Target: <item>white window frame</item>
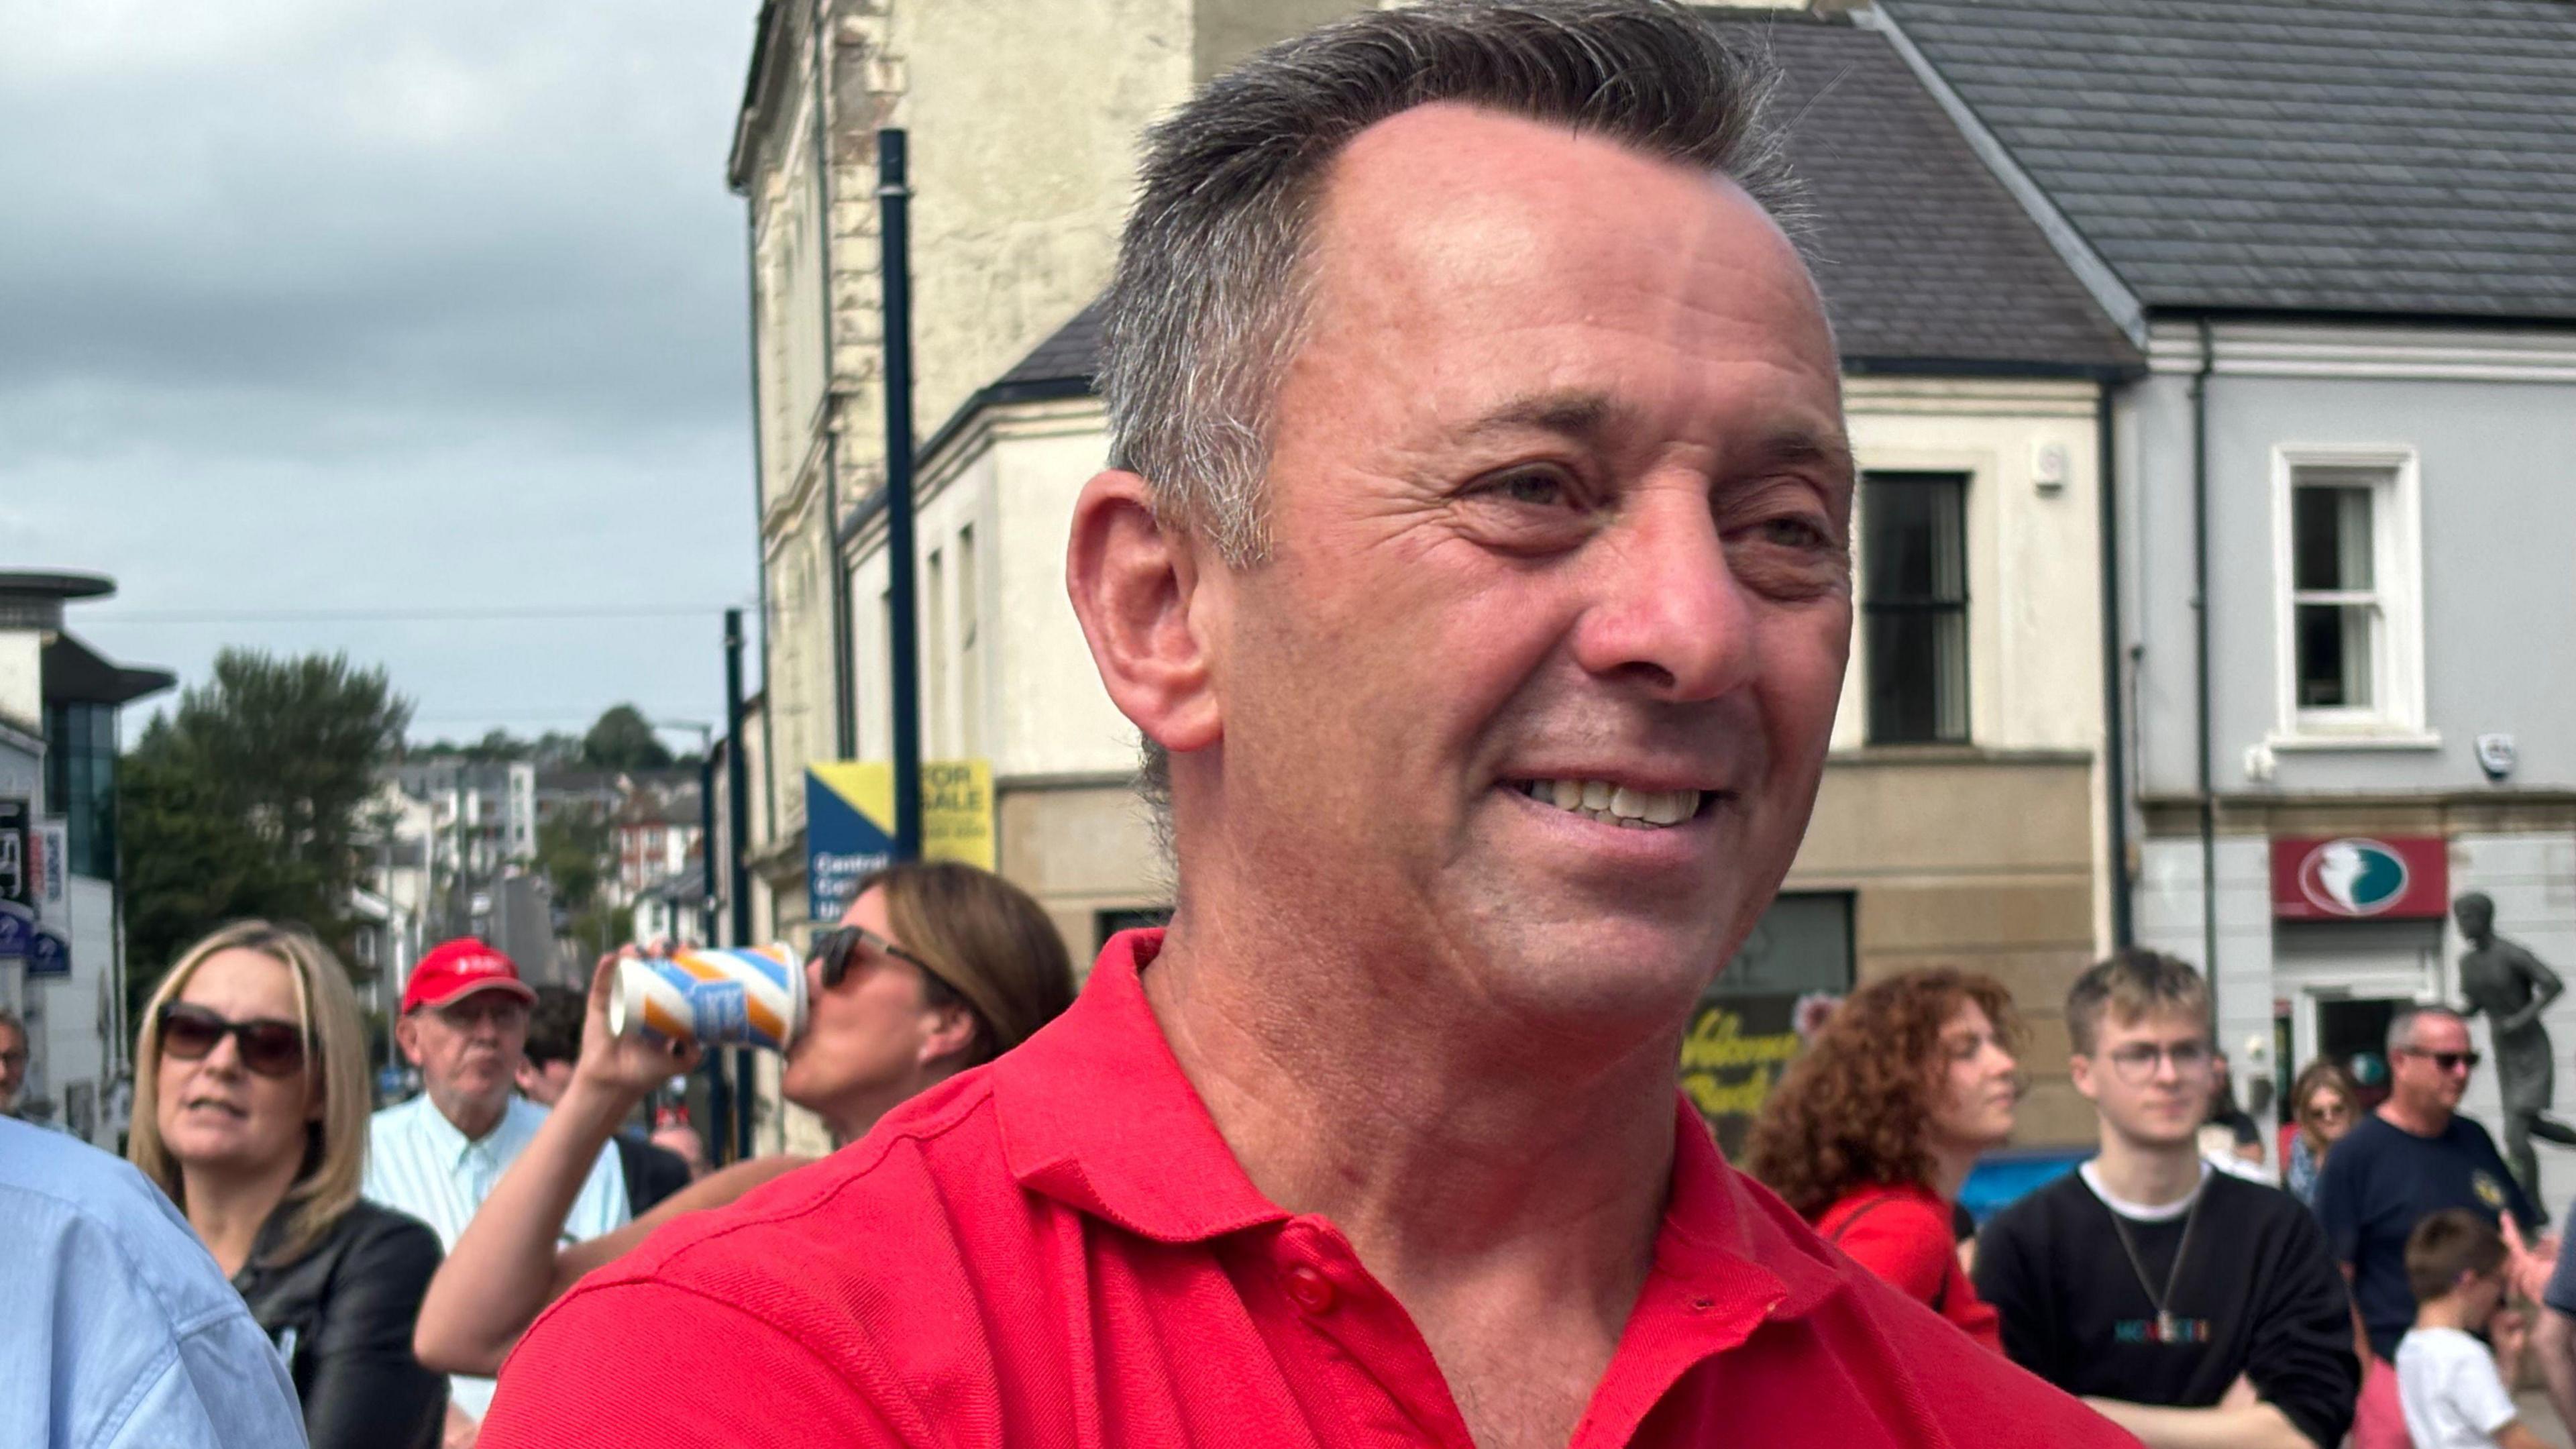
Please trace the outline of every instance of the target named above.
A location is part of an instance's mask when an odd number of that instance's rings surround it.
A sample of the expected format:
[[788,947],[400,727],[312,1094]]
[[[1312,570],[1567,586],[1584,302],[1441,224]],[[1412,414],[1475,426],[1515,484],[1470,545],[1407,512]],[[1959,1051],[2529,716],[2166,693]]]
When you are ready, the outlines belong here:
[[[2272,454],[2276,637],[2276,730],[2268,744],[2285,749],[2434,748],[2440,739],[2426,724],[2419,454],[2407,445],[2283,445]],[[2370,708],[2301,709],[2297,696],[2295,554],[2293,495],[2299,470],[2314,467],[2385,470],[2386,479],[2374,487],[2372,526],[2374,592],[2380,601],[2380,619],[2371,666],[2375,700]]]

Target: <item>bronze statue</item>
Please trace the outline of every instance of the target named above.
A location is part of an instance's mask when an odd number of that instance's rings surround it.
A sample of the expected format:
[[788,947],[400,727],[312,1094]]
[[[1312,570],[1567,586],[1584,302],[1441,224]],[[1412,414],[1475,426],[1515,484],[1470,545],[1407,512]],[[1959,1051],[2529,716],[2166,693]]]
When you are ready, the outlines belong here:
[[2471,892],[2454,901],[2455,922],[2472,947],[2461,959],[2460,983],[2467,1005],[2464,1017],[2484,1012],[2489,1018],[2504,1119],[2504,1150],[2508,1163],[2535,1204],[2541,1200],[2538,1167],[2532,1139],[2536,1137],[2562,1146],[2576,1146],[2576,1129],[2547,1115],[2554,1103],[2554,1066],[2551,1043],[2538,1018],[2564,990],[2562,979],[2524,947],[2494,934],[2494,904],[2485,893]]

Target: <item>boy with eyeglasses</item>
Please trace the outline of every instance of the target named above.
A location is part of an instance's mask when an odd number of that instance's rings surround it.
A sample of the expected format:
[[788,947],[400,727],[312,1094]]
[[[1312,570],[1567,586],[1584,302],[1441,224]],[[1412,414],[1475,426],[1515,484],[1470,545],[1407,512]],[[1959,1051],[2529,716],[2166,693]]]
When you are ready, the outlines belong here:
[[2100,1153],[2077,1170],[2005,1209],[1981,1232],[1974,1276],[1979,1293],[1998,1311],[2007,1355],[2154,1446],[2334,1446],[2350,1427],[2359,1381],[2346,1290],[2315,1220],[2286,1192],[2212,1170],[2196,1140],[2211,1089],[2213,1056],[2206,984],[2192,966],[2152,952],[2126,950],[2079,976],[2065,1003],[2073,1082],[2098,1110]]
[[[2336,1144],[2317,1183],[2316,1210],[2334,1253],[2346,1270],[2371,1349],[2379,1358],[2392,1359],[2398,1343],[2414,1321],[2417,1306],[2405,1268],[2406,1243],[2417,1224],[2443,1209],[2465,1209],[2496,1225],[2508,1214],[2522,1233],[2535,1233],[2541,1219],[2484,1128],[2457,1110],[2479,1058],[2463,1019],[2445,1007],[2419,1006],[2402,1011],[2392,1020],[2387,1039],[2392,1091],[2388,1099]],[[2546,1265],[2538,1263],[2509,1232],[2513,1253],[2508,1273],[2528,1292],[2546,1279]]]

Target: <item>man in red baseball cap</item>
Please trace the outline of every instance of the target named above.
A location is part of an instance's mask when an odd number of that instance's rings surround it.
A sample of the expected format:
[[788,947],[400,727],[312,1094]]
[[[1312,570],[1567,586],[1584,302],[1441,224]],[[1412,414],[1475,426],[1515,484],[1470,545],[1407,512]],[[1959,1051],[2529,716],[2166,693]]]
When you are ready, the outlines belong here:
[[[448,940],[424,955],[406,983],[394,1036],[402,1054],[421,1071],[425,1090],[413,1100],[375,1113],[362,1192],[369,1198],[423,1219],[450,1249],[501,1175],[534,1136],[547,1111],[513,1093],[535,995],[509,957],[480,939]],[[598,1235],[622,1226],[631,1215],[616,1154],[610,1149],[595,1164],[565,1224],[568,1242]],[[478,1420],[489,1404],[493,1385],[488,1379],[457,1375],[451,1380],[450,1419]]]

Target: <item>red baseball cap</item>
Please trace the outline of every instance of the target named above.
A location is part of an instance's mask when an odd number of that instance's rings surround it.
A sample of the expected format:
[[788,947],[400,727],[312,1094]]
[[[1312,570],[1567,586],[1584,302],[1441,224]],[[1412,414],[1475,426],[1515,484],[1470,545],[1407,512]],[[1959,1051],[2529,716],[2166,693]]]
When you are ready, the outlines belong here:
[[406,1015],[418,1008],[442,1006],[478,991],[502,989],[532,1004],[537,995],[520,977],[511,959],[480,939],[463,938],[442,943],[424,955],[415,967],[404,990],[400,1011]]

